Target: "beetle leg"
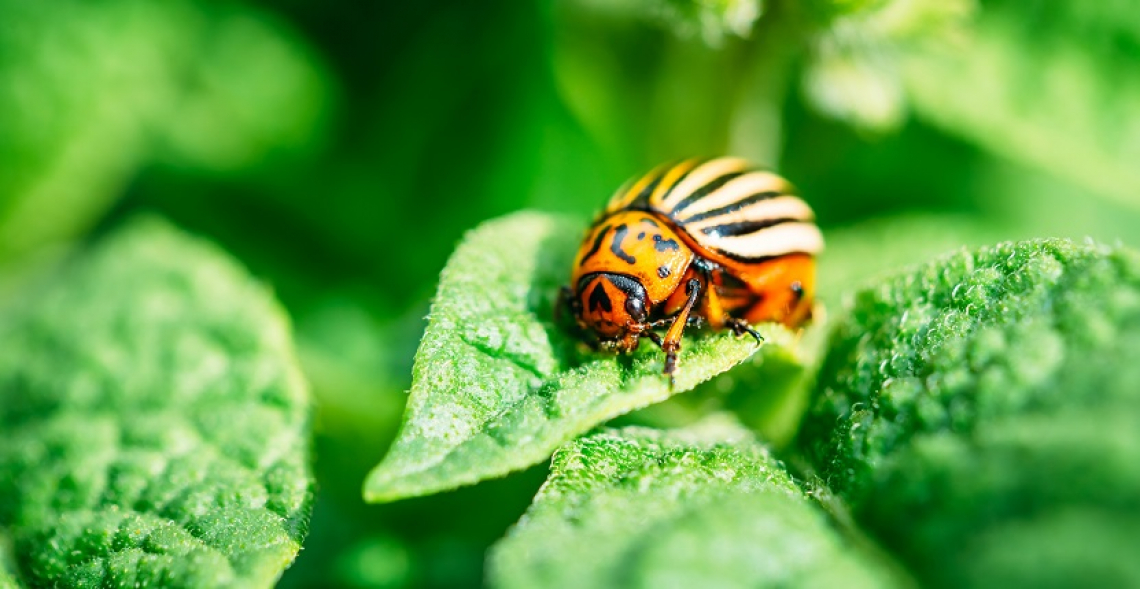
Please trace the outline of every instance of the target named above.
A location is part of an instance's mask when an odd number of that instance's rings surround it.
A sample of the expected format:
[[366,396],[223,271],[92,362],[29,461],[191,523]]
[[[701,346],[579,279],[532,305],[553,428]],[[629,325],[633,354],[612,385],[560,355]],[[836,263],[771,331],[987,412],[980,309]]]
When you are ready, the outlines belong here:
[[713,329],[731,328],[736,336],[741,336],[746,333],[755,338],[758,345],[764,338],[746,321],[738,317],[729,316],[724,310],[720,295],[715,286],[711,282],[711,276],[706,274],[706,279],[710,285],[705,295],[705,313]]
[[666,354],[664,373],[670,377],[670,382],[673,383],[673,375],[676,369],[677,353],[680,347],[680,341],[682,333],[688,322],[689,317],[701,293],[702,287],[700,280],[694,278],[689,280],[686,287],[688,298],[686,303],[682,310],[678,313],[660,345]]
[[710,280],[706,276],[706,284],[708,285],[706,289],[704,305],[705,315],[710,325],[714,330],[718,330],[722,329],[731,322],[731,318],[726,315],[717,290]]
[[812,318],[812,303],[811,299],[805,296],[805,291],[801,282],[797,281],[790,284],[790,289],[792,290],[794,303],[791,311],[784,321],[788,326],[802,324]]
[[744,320],[736,317],[729,316],[724,310],[720,295],[712,281],[711,273],[707,270],[703,270],[706,281],[706,289],[704,303],[705,314],[711,327],[718,330],[727,326],[732,329],[735,335],[740,336],[747,333],[756,339],[757,344],[762,342],[764,338]]
[[764,339],[762,335],[748,324],[745,320],[733,317],[729,317],[726,324],[732,329],[735,335],[740,336],[746,333],[755,338],[757,344],[763,343]]

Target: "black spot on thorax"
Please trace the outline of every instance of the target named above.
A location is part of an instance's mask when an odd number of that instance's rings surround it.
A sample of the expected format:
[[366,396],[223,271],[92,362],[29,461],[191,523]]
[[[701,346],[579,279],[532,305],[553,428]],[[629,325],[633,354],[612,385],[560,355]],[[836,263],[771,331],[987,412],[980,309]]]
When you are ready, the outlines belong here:
[[631,265],[636,263],[636,258],[630,255],[622,250],[622,243],[629,232],[626,224],[619,224],[614,231],[614,236],[611,245],[611,251],[619,258]]
[[604,239],[610,228],[610,225],[604,225],[598,232],[597,236],[588,252],[583,257],[579,263],[584,264],[587,260],[598,252]]
[[613,307],[611,301],[600,282],[595,285],[589,296],[588,303],[588,308],[591,313],[595,312],[599,307],[606,313],[612,312]]
[[662,279],[666,278],[671,275],[671,270],[666,266],[660,266],[657,270],[657,275]]
[[679,245],[676,240],[664,238],[658,234],[653,236],[654,246],[656,250],[661,252],[670,251],[679,251]]

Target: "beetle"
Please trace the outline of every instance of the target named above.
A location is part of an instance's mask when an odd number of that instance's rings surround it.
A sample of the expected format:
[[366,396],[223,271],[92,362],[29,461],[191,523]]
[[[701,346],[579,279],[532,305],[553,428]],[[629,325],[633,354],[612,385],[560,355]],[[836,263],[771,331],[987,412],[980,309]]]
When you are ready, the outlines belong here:
[[562,288],[559,299],[560,307],[569,308],[579,329],[591,345],[624,353],[636,349],[644,335],[665,351],[664,374],[673,379],[682,334],[687,326],[707,322],[712,329],[731,329],[738,335],[751,334],[759,343],[763,339],[751,325],[772,320],[794,328],[810,318],[814,290],[815,256],[823,249],[823,240],[812,211],[785,179],[767,170],[754,167],[741,158],[725,157],[664,164],[620,188],[588,229],[574,261],[570,285]]

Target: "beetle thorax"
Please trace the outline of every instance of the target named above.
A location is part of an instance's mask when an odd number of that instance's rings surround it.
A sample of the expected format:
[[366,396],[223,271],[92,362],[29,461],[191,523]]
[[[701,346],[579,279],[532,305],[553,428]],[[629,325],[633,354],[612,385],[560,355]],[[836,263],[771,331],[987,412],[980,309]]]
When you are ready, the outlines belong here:
[[636,347],[637,337],[647,328],[646,322],[655,307],[667,300],[679,286],[682,278],[693,259],[693,252],[677,235],[666,221],[651,213],[636,211],[624,211],[602,219],[591,228],[577,257],[573,281],[576,290],[578,321],[583,328],[593,331],[602,341],[614,341],[621,350]]
[[601,219],[589,231],[578,254],[572,282],[582,295],[582,279],[589,275],[602,273],[623,275],[635,280],[645,290],[647,303],[651,305],[666,300],[678,287],[693,258],[693,252],[665,220],[652,213],[639,211],[623,211]]

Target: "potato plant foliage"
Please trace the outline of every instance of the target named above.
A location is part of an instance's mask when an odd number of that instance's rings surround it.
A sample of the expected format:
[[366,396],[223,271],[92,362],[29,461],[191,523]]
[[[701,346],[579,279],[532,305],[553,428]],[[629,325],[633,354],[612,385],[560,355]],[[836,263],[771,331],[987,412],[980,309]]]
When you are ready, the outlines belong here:
[[117,231],[88,252],[64,264],[0,314],[0,476],[0,528],[8,539],[5,568],[14,567],[27,586],[164,586],[197,587],[271,586],[296,555],[306,532],[312,504],[312,479],[309,470],[309,400],[294,359],[287,322],[266,291],[219,251],[152,219],[141,219]]
[[[537,213],[522,213],[488,223],[467,236],[445,271],[421,351],[403,432],[365,486],[366,498],[386,501],[472,484],[554,457],[549,477],[530,509],[490,554],[489,581],[496,586],[677,586],[706,581],[725,587],[826,585],[839,579],[861,586],[987,586],[995,580],[1017,584],[1139,581],[1129,547],[1138,530],[1136,510],[1140,373],[1130,360],[1140,349],[1140,255],[1131,250],[1057,240],[1011,242],[947,255],[855,293],[853,304],[834,320],[822,363],[807,357],[790,332],[771,329],[749,374],[763,395],[764,368],[821,366],[799,435],[780,461],[727,412],[686,429],[625,428],[582,436],[616,415],[667,399],[755,354],[755,344],[722,332],[686,339],[678,387],[669,389],[655,348],[622,359],[583,350],[550,313],[562,266],[548,263],[573,251],[573,221]],[[222,255],[151,218],[129,224],[34,284],[4,309],[0,341],[9,351],[0,366],[5,436],[0,459],[8,584],[224,586],[270,584],[292,559],[305,536],[311,498],[306,449],[308,403],[290,351],[286,325],[263,291]]]
[[[784,452],[799,468],[790,472],[754,441],[739,437],[709,446],[689,445],[658,430],[611,432],[573,441],[556,452],[550,476],[531,509],[493,553],[490,580],[501,586],[658,586],[714,578],[725,587],[808,585],[832,576],[873,586],[919,583],[943,586],[986,586],[995,578],[1026,585],[1061,579],[1067,585],[1089,576],[1107,582],[1138,580],[1125,538],[1135,537],[1136,470],[1121,465],[1136,463],[1139,373],[1131,362],[1140,338],[1140,255],[1131,250],[1057,240],[1035,240],[960,251],[895,275],[861,291],[834,322],[825,357],[795,446]],[[553,366],[591,383],[607,370],[621,370],[623,360],[584,355],[561,368],[557,361],[517,361],[524,339],[491,336],[512,353],[469,341],[488,333],[486,315],[464,325],[462,312],[432,318],[429,337],[440,319],[452,328],[452,349],[422,346],[404,433],[385,461],[404,460],[411,443],[426,443],[419,420],[443,415],[456,427],[455,410],[476,400],[471,394],[455,400],[448,379],[464,361]],[[496,463],[571,421],[573,402],[566,409],[512,421],[491,405],[489,428],[500,442],[459,460],[446,450],[428,461],[453,477],[452,485],[503,472],[518,462]],[[434,313],[451,311],[468,248],[482,247],[480,259],[517,257],[514,247],[490,253],[491,234],[525,235],[524,226],[560,235],[562,226],[550,218],[527,214],[488,224],[468,237],[445,273]],[[568,397],[559,385],[538,384],[529,389],[547,405]],[[717,360],[696,354],[724,336],[699,338],[685,368]],[[505,304],[505,293],[518,292],[515,309],[526,308],[524,285],[478,298]],[[476,367],[459,378],[485,384],[503,371]],[[585,390],[633,399],[629,388],[598,383]],[[651,383],[657,363],[639,356],[633,365]],[[558,435],[565,441],[609,417],[601,416]],[[564,332],[532,330],[541,343],[565,340]],[[861,553],[861,562],[822,556],[830,551]],[[733,571],[721,578],[707,564],[718,559]],[[534,315],[515,312],[515,334]],[[469,283],[485,285],[497,275],[483,271]],[[737,550],[757,550],[756,556],[731,560]],[[557,251],[558,236],[545,241],[545,251]],[[720,546],[717,552],[693,554],[701,546]],[[532,454],[546,454],[556,443],[546,443]],[[763,377],[756,377],[757,394],[764,394]],[[502,267],[527,270],[520,261]],[[771,530],[771,540],[752,531]],[[730,504],[733,517],[718,514]]]
[[[452,588],[1140,587],[1140,252],[1140,12],[1127,0],[574,0],[552,3],[449,0],[420,4],[241,0],[0,0],[0,588]],[[764,342],[695,327],[684,332],[675,387],[662,374],[664,354],[648,341],[627,356],[591,351],[554,307],[591,217],[632,173],[670,160],[740,156],[793,182],[823,232],[813,322],[801,331],[757,324]]]
[[1124,539],[1140,535],[1136,496],[1140,477],[1131,465],[1140,463],[1140,370],[1134,360],[1140,352],[1140,256],[1135,251],[1053,240],[1003,244],[944,257],[856,295],[853,309],[835,331],[814,402],[800,433],[800,444],[824,484],[846,501],[857,519],[935,585],[951,587],[1001,582],[1019,586],[1140,583],[1140,571]]

